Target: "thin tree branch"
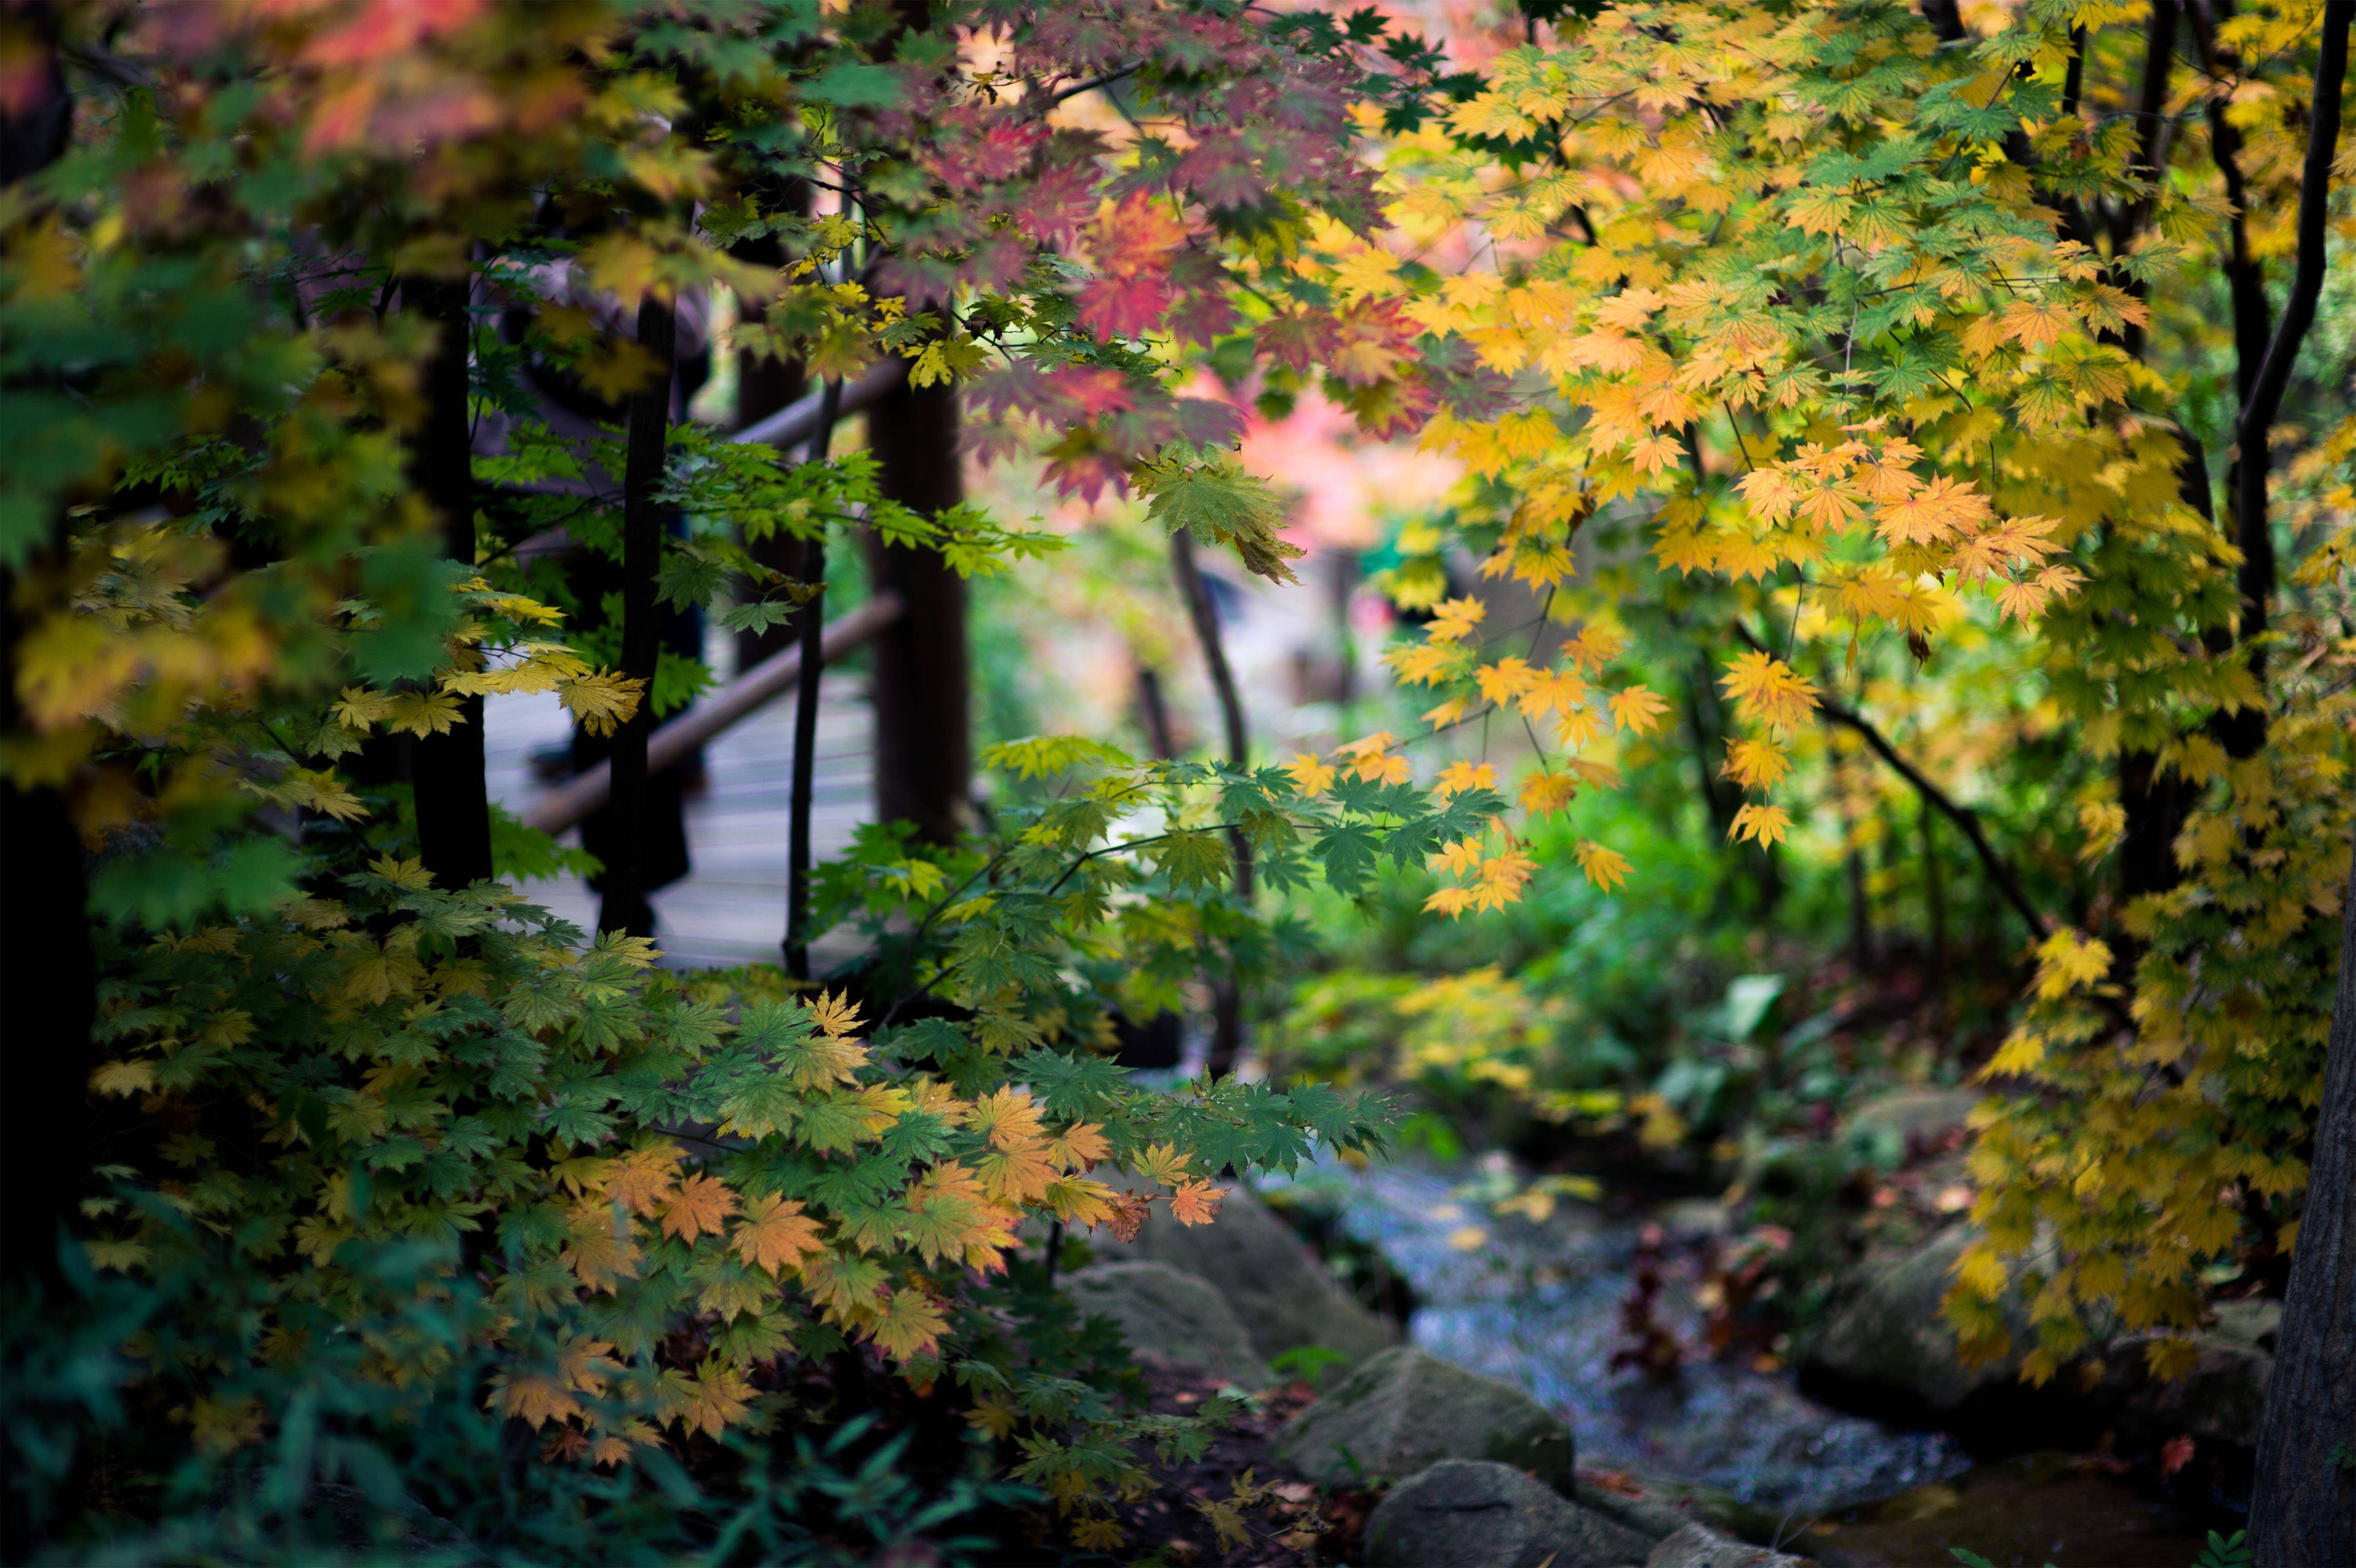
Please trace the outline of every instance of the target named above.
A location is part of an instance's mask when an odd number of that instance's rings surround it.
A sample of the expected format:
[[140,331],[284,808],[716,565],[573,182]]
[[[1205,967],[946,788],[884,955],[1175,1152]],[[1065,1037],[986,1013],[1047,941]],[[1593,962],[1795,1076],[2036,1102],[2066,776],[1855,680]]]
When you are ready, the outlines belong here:
[[[1954,822],[1974,849],[1991,881],[2035,936],[2043,936],[2051,929],[2051,922],[2028,897],[2011,866],[1988,841],[1974,810],[1955,800],[1905,757],[1869,719],[1827,695],[1818,695],[1818,709],[1827,720],[1851,729],[1889,766],[1913,788],[1923,800]],[[1755,651],[1768,651],[1740,620],[1732,624],[1737,636]]]

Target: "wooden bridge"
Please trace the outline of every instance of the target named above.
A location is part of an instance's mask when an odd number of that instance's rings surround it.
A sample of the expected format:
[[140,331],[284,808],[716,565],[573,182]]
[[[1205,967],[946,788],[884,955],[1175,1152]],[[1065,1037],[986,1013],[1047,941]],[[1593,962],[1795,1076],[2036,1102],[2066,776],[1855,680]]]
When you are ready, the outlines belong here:
[[[788,824],[794,748],[792,693],[787,689],[705,746],[706,786],[687,801],[690,875],[652,895],[659,941],[671,968],[701,968],[780,961],[786,915]],[[815,751],[811,842],[814,860],[840,854],[873,811],[872,716],[863,676],[856,671],[829,669],[825,674]],[[490,798],[519,816],[528,815],[554,791],[533,775],[531,754],[569,742],[569,721],[552,693],[489,697],[486,704],[487,770]],[[524,894],[586,929],[594,929],[599,900],[582,878],[568,875],[522,884]],[[706,659],[724,684],[734,671],[729,635],[716,631],[707,639]],[[820,973],[851,953],[841,940],[813,947],[813,969]],[[567,830],[562,842],[578,845],[578,830]]]

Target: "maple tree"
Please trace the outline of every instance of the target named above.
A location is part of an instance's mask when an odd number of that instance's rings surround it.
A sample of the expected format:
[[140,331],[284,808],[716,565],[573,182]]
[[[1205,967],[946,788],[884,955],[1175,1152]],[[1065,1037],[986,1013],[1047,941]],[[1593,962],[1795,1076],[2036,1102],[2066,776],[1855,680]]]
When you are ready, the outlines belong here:
[[[64,906],[91,905],[8,955],[43,967],[46,1084],[12,1070],[10,1120],[10,1287],[114,1301],[162,1330],[109,1377],[174,1411],[145,1441],[236,1466],[294,1412],[328,1401],[361,1444],[451,1428],[453,1399],[535,1431],[550,1464],[584,1473],[734,1438],[780,1408],[779,1369],[875,1358],[917,1394],[952,1385],[980,1442],[1098,1537],[1089,1498],[1147,1484],[1134,1449],[1198,1450],[1204,1421],[1136,1415],[1113,1342],[1059,1305],[1025,1221],[1133,1232],[1158,1187],[1183,1223],[1215,1217],[1218,1173],[1380,1144],[1380,1118],[1331,1093],[1220,1083],[1176,1096],[1134,1090],[1092,1048],[1114,1005],[1165,1002],[1215,940],[1246,969],[1265,957],[1266,929],[1228,896],[1231,833],[1279,884],[1410,863],[1497,804],[1478,792],[1438,801],[1390,777],[1304,794],[1281,771],[1211,770],[1042,742],[1002,765],[1076,777],[1066,795],[979,843],[912,844],[886,830],[819,885],[826,916],[872,921],[889,972],[868,988],[873,1036],[839,996],[793,993],[773,970],[682,983],[654,970],[626,833],[607,864],[610,930],[594,940],[519,903],[495,880],[559,853],[484,799],[480,699],[552,690],[587,732],[612,736],[625,822],[651,723],[709,680],[651,637],[659,609],[728,598],[745,629],[824,600],[758,557],[765,537],[873,534],[974,574],[1050,544],[964,507],[922,514],[885,499],[872,458],[812,461],[674,422],[666,387],[686,304],[724,288],[746,307],[735,351],[797,360],[831,387],[894,359],[916,385],[963,382],[985,447],[1052,420],[1057,482],[1081,495],[1153,478],[1173,489],[1173,521],[1281,575],[1270,508],[1221,456],[1233,411],[1193,396],[1140,334],[1165,321],[1215,332],[1237,249],[1286,242],[1312,210],[1365,221],[1369,177],[1342,133],[1362,74],[1342,56],[1214,6],[937,7],[921,28],[883,7],[328,3],[308,6],[13,6],[0,21],[0,105],[44,131],[39,157],[8,166],[5,265],[9,854],[41,843]],[[621,565],[624,594],[591,630],[575,582],[524,542],[557,532]],[[1116,85],[1151,130],[1125,150],[1055,120],[1059,103]],[[616,413],[595,435],[555,428],[527,382],[544,367]],[[69,1496],[90,1455],[67,1444],[24,1472],[33,1498]],[[631,1508],[633,1481],[563,1493],[564,1518]],[[745,1528],[772,1530],[800,1481],[745,1502]],[[1108,1165],[1154,1185],[1123,1193],[1087,1175]]]
[[[1969,1348],[2001,1352],[2008,1289],[2032,1304],[2027,1376],[2042,1380],[2113,1332],[2197,1324],[2201,1271],[2222,1253],[2290,1246],[2314,1131],[2349,832],[2340,655],[2341,546],[2327,542],[2282,581],[2286,509],[2334,536],[2347,525],[2346,414],[2325,403],[2298,465],[2276,461],[2279,424],[2347,207],[2340,126],[2348,7],[2030,3],[2019,5],[1605,4],[1529,16],[1440,108],[1414,104],[1381,116],[1388,232],[1318,228],[1301,262],[1261,282],[1262,342],[1280,357],[1291,314],[1334,301],[1388,338],[1338,349],[1322,379],[1372,429],[1413,429],[1468,471],[1459,502],[1390,579],[1395,599],[1428,618],[1389,657],[1403,682],[1433,689],[1435,730],[1516,735],[1521,810],[1540,818],[1614,780],[1624,749],[1661,726],[1667,703],[1612,668],[1638,632],[1722,650],[1731,838],[1772,847],[1790,836],[1829,720],[1865,742],[1962,830],[2029,929],[2039,964],[2019,1026],[1987,1075],[2023,1090],[1986,1104],[1974,1158],[1983,1232],[1948,1306]],[[1944,644],[2005,649],[2108,769],[2046,833],[2117,868],[2109,932],[2069,928],[2029,899],[1972,813],[1895,749],[1857,698],[1897,654],[1937,679]],[[1504,821],[1446,851],[1430,908],[1454,914],[1508,901],[1527,875],[1523,837]],[[1626,873],[1617,854],[1582,841],[1576,857],[1600,886]],[[2180,1366],[2190,1340],[2161,1332],[2146,1348],[2156,1369]],[[1499,586],[1451,591],[1451,552]]]

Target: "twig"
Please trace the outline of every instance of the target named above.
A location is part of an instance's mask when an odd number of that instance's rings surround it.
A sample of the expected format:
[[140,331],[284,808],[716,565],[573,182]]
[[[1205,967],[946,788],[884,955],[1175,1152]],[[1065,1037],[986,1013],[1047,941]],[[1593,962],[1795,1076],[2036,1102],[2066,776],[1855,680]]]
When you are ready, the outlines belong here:
[[[1819,709],[1827,719],[1854,730],[1880,758],[1917,790],[1922,799],[1954,822],[1974,848],[1991,880],[2035,936],[2043,936],[2051,929],[2050,920],[2029,900],[2010,865],[1987,839],[1976,811],[1955,800],[1903,757],[1870,721],[1829,696],[1818,696]],[[1745,626],[1737,620],[1732,627],[1738,637],[1757,652],[1767,651]]]

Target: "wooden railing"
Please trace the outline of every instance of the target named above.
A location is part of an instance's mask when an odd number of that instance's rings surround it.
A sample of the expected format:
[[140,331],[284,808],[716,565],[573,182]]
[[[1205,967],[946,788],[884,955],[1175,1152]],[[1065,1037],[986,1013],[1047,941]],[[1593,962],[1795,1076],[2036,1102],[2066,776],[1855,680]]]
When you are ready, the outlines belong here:
[[[768,659],[655,730],[648,741],[648,769],[651,775],[673,765],[798,684],[802,653],[798,643]],[[602,761],[555,788],[523,816],[527,825],[552,834],[562,833],[603,807],[611,796],[611,764]],[[903,608],[898,595],[885,592],[827,626],[822,636],[822,659],[829,664],[864,644],[900,617]]]

